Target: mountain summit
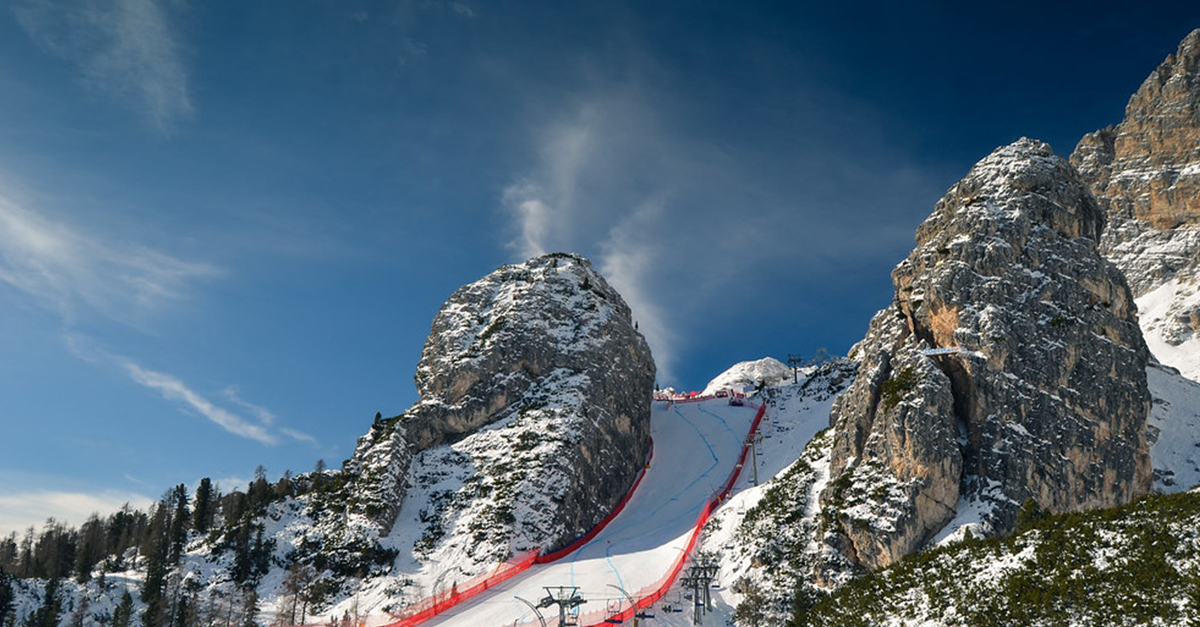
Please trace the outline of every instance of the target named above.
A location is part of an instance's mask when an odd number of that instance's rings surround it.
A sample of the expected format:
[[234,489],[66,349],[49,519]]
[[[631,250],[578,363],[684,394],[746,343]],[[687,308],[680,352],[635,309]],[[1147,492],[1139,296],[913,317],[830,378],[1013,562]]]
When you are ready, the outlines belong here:
[[[1148,352],[1138,328],[1131,293],[1121,272],[1096,251],[1104,223],[1103,212],[1071,166],[1042,142],[1023,139],[992,152],[951,189],[917,231],[917,248],[894,269],[895,302],[873,318],[867,337],[850,352],[861,363],[855,383],[834,405],[830,420],[835,429],[829,485],[821,499],[836,520],[834,541],[851,561],[870,568],[882,567],[923,546],[955,516],[961,498],[980,504],[991,532],[1006,533],[1012,528],[1018,506],[1029,499],[1054,512],[1121,504],[1149,491],[1151,475],[1145,432],[1150,403],[1145,374]],[[931,356],[927,351],[941,348],[959,352]]]
[[1194,277],[1200,264],[1200,175],[1200,28],[1185,36],[1176,53],[1167,57],[1130,99],[1122,123],[1085,135],[1070,158],[1108,212],[1109,225],[1102,240],[1102,250],[1125,272],[1136,297],[1140,296],[1180,273]]
[[[394,525],[414,540],[415,555],[426,560],[466,560],[483,567],[521,551],[555,549],[583,534],[606,516],[627,492],[650,455],[650,406],[656,370],[647,343],[636,329],[628,305],[585,258],[570,254],[550,254],[504,267],[455,291],[435,317],[414,377],[421,399],[401,416],[379,421],[359,442],[354,456],[348,461],[353,509],[371,519],[383,535],[391,533]],[[415,501],[404,513],[400,508],[406,500]]]

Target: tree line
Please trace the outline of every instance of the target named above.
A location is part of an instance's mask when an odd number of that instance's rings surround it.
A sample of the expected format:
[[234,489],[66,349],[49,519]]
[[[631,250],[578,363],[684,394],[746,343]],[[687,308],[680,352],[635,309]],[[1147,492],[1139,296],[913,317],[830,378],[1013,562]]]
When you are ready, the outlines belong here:
[[[144,608],[138,615],[132,596],[127,590],[113,611],[99,621],[109,627],[193,627],[239,626],[250,627],[258,623],[257,583],[271,568],[275,541],[267,537],[261,520],[271,502],[329,488],[334,479],[324,472],[324,463],[318,462],[317,471],[297,478],[286,472],[278,482],[269,482],[261,465],[246,490],[222,494],[209,478],[202,479],[192,493],[182,484],[172,487],[145,512],[126,505],[109,516],[92,515],[77,529],[51,518],[37,531],[31,526],[22,534],[12,533],[0,539],[0,627],[59,627],[65,616],[61,588],[64,579],[108,589],[107,576],[133,570],[145,574],[137,593]],[[235,588],[218,595],[202,595],[202,583],[179,572],[189,540],[204,537],[213,554],[232,552],[232,566],[228,574]],[[316,578],[313,567],[290,563],[284,583],[286,594],[284,615],[275,617],[276,623],[295,624],[302,620],[314,596],[311,591]],[[22,617],[16,616],[14,586],[19,579],[46,581],[41,606]],[[87,595],[74,607],[68,627],[82,627]]]

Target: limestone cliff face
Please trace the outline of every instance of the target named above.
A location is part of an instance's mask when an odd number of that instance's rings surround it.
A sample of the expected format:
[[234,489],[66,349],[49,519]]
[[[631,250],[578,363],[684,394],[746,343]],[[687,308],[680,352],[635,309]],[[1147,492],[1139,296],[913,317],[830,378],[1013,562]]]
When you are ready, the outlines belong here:
[[1194,277],[1200,264],[1200,73],[1200,29],[1185,37],[1175,54],[1169,56],[1143,83],[1126,106],[1125,118],[1117,125],[1084,136],[1070,159],[1108,213],[1109,224],[1101,241],[1103,251],[1125,272],[1136,297],[1179,275]]
[[[822,496],[835,536],[828,539],[855,562],[869,568],[881,567],[922,546],[953,517],[960,496],[988,504],[992,511],[990,525],[999,533],[1010,531],[1017,507],[1028,498],[1055,512],[1123,503],[1150,490],[1151,472],[1144,430],[1150,405],[1145,374],[1148,353],[1138,328],[1131,293],[1121,272],[1096,251],[1104,222],[1103,212],[1069,164],[1040,142],[1024,139],[991,153],[947,193],[917,232],[917,248],[893,270],[894,304],[873,317],[868,335],[851,352],[861,363],[854,385],[835,403],[830,420],[835,429],[829,486]],[[926,357],[924,349],[961,346],[959,354]]]
[[555,253],[503,268],[456,291],[436,314],[415,377],[421,400],[401,416],[380,422],[361,441],[347,467],[357,482],[353,491],[362,511],[388,532],[408,492],[419,493],[421,520],[426,527],[417,550],[433,559],[439,544],[458,544],[460,550],[486,561],[514,550],[556,548],[594,526],[628,490],[650,451],[650,407],[656,370],[647,343],[634,326],[629,309],[618,293],[580,256]]

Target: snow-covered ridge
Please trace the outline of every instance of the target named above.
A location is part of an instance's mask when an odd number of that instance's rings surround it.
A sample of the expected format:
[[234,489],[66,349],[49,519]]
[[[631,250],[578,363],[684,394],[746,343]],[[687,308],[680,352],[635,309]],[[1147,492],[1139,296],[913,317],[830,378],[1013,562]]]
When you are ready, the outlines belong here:
[[766,357],[759,360],[740,362],[717,376],[710,381],[700,394],[705,396],[714,394],[719,391],[730,390],[737,392],[742,392],[748,387],[752,389],[770,385],[776,385],[794,377],[792,368],[771,357]]

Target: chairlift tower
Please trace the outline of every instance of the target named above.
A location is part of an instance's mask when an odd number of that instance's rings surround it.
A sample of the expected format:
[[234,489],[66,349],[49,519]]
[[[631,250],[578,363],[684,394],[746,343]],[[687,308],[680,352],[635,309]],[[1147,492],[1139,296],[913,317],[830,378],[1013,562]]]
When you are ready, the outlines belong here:
[[793,370],[794,384],[798,383],[798,368],[805,364],[802,355],[796,354],[789,354],[787,358],[787,363],[791,366]]
[[576,623],[566,623],[567,612],[587,602],[578,593],[578,586],[545,586],[544,588],[547,592],[547,596],[540,600],[536,607],[541,608],[547,608],[552,605],[557,605],[559,609],[559,620],[558,627],[565,627]]
[[757,467],[757,445],[762,442],[763,436],[761,430],[755,430],[752,434],[748,435],[745,440],[745,445],[749,447],[751,452],[753,469],[753,484],[758,487],[759,481]]
[[[714,562],[706,561],[689,567],[687,576],[681,579],[681,586],[693,588],[694,624],[698,625],[702,624],[702,618],[703,614],[713,609],[709,587],[719,568]],[[701,601],[701,590],[703,590],[703,601]]]

